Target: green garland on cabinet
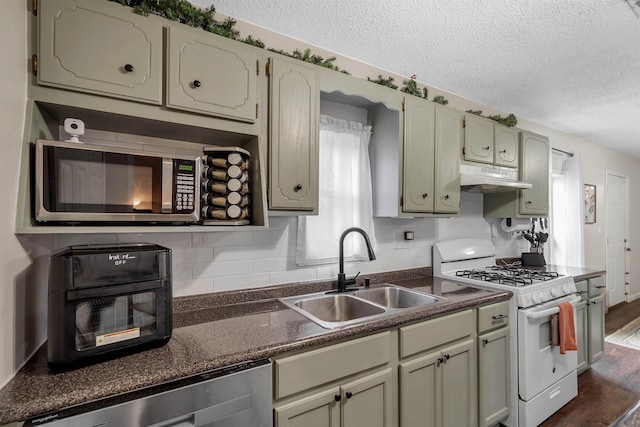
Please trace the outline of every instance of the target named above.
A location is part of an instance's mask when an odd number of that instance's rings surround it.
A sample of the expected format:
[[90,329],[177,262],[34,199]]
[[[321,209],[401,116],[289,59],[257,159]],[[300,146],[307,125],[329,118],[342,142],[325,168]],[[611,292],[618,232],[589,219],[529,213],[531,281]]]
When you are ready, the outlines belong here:
[[502,117],[501,115],[497,115],[483,116],[482,114],[482,110],[468,110],[465,112],[469,113],[490,119],[508,127],[513,127],[517,125],[517,119],[514,114],[510,114],[506,117]]
[[[261,40],[254,38],[250,35],[245,38],[240,38],[240,32],[235,28],[236,20],[230,17],[221,22],[215,19],[215,9],[213,5],[204,9],[196,7],[186,0],[108,0],[133,8],[135,13],[146,16],[151,14],[207,31],[212,33],[264,49],[265,45]],[[296,49],[293,53],[267,48],[270,51],[346,74],[350,74],[347,70],[341,69],[333,63],[337,57],[324,58],[318,55],[312,54],[310,48],[303,51]],[[424,86],[421,90],[417,86],[416,75],[412,75],[409,80],[404,80],[401,91],[418,97],[428,99],[428,88]],[[512,113],[505,118],[498,115],[486,117],[510,127],[517,125],[517,119]],[[399,87],[393,83],[393,77],[384,78],[380,74],[377,79],[366,78],[370,82],[385,86],[395,90]],[[448,100],[440,95],[434,97],[431,101],[444,105],[448,105]],[[466,112],[482,116],[482,110],[469,110]]]

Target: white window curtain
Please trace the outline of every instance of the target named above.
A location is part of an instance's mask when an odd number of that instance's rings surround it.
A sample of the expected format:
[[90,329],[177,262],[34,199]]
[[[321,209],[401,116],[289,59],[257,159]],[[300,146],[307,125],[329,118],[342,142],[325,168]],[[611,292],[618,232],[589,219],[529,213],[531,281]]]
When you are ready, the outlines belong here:
[[579,267],[584,267],[584,194],[579,152],[571,156],[553,151],[552,156],[552,196],[550,226],[550,260],[546,260],[552,264]]
[[[373,217],[372,188],[369,155],[369,146],[371,127],[355,122],[350,122],[321,114],[320,119],[319,146],[319,216],[302,216],[298,218],[298,226],[296,260],[297,265],[308,265],[333,263],[339,260],[339,238],[343,231],[351,226],[359,227],[366,231],[374,248],[376,244]],[[363,238],[357,233],[352,233],[344,240],[344,256],[347,261],[368,259]]]

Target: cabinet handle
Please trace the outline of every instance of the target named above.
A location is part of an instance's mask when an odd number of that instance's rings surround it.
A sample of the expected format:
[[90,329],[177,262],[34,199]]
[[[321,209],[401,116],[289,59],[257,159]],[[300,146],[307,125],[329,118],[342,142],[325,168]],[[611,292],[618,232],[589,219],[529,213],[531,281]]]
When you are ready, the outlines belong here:
[[345,395],[347,399],[350,399],[352,397],[352,393],[350,392],[346,392]]
[[483,339],[482,341],[483,347],[486,346],[489,342],[489,340],[487,339]]
[[341,400],[342,396],[338,394],[337,393],[334,397],[335,401],[338,402]]
[[447,200],[451,197],[447,194],[447,195],[444,196],[444,199]]
[[450,359],[450,355],[448,354],[447,353],[444,357],[444,360],[446,364],[446,361]]
[[296,192],[300,191],[302,189],[302,185],[300,184],[298,184],[292,189]]
[[607,287],[603,285],[599,285],[594,287],[597,289],[602,289]]
[[437,359],[438,364],[436,365],[440,366],[439,365],[444,363],[444,358],[441,357]]
[[424,199],[428,198],[428,193],[424,193],[423,195],[422,193],[422,198]]
[[502,320],[508,317],[508,316],[503,314],[499,314],[499,315],[492,316],[492,318],[495,322],[496,321]]
[[507,150],[505,149],[503,150],[501,150],[500,153],[507,153]]
[[490,150],[490,146],[485,146],[487,147],[483,147],[483,150]]
[[530,205],[531,203],[532,205],[532,201],[526,201],[526,204]]
[[201,87],[202,84],[201,83],[199,80],[195,80],[193,81],[193,85],[196,89],[197,88]]
[[130,64],[125,64],[124,66],[124,70],[127,72],[132,72],[134,71],[134,67]]

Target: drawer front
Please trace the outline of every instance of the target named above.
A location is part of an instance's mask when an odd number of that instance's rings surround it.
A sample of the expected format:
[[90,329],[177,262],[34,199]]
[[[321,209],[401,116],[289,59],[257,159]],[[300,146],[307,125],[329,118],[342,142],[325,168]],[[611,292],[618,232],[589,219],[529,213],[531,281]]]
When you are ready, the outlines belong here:
[[588,299],[588,292],[589,286],[587,280],[583,280],[581,281],[575,282],[576,288],[577,288],[577,292],[581,297],[584,302]]
[[382,333],[330,346],[291,356],[281,358],[274,360],[275,380],[275,398],[279,399],[374,367],[388,363],[391,359],[391,332]]
[[400,328],[400,357],[403,358],[441,345],[473,334],[474,324],[473,322],[472,309],[420,323]]
[[508,300],[503,302],[494,304],[478,308],[478,332],[481,333],[500,327],[508,325],[509,321],[509,304]]
[[588,294],[589,298],[591,298],[604,294],[606,288],[605,283],[605,276],[600,276],[594,278],[588,279]]

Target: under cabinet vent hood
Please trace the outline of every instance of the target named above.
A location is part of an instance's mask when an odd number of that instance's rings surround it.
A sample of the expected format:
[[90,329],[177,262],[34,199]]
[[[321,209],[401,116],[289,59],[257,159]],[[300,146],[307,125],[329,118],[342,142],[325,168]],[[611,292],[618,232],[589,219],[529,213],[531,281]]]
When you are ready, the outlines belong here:
[[462,163],[460,167],[461,179],[461,188],[466,191],[476,191],[485,193],[513,191],[532,188],[532,184],[518,180],[518,170],[511,168],[502,168],[489,165],[473,165],[466,163]]

